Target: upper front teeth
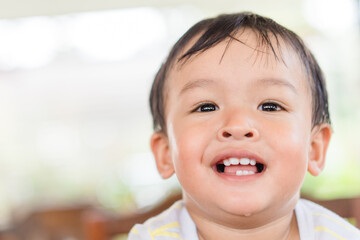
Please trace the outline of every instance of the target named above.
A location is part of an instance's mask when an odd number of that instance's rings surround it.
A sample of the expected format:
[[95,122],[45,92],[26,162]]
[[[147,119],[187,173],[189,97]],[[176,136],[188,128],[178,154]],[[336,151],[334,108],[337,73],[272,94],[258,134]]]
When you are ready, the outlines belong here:
[[228,159],[223,161],[223,164],[226,166],[234,165],[238,165],[240,162],[240,165],[256,165],[256,161],[252,159],[251,160],[247,158],[240,158],[242,159],[234,158],[230,158]]
[[232,165],[238,165],[239,163],[239,159],[235,158],[230,158],[229,160]]
[[250,162],[250,160],[246,158],[242,158],[241,160],[240,158],[240,164],[243,165],[248,165]]

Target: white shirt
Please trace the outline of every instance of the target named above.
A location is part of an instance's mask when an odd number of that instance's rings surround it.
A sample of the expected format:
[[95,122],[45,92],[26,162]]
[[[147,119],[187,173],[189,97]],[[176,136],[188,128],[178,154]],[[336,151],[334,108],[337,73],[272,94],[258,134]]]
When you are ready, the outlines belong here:
[[[295,212],[298,224],[301,240],[360,240],[360,230],[355,227],[339,216],[325,208],[308,200],[300,199],[295,208]],[[128,240],[198,240],[196,229],[196,227],[184,205],[183,201],[180,200],[175,203],[168,209],[163,212],[159,215],[149,219],[143,224],[137,224],[134,226],[129,234]]]

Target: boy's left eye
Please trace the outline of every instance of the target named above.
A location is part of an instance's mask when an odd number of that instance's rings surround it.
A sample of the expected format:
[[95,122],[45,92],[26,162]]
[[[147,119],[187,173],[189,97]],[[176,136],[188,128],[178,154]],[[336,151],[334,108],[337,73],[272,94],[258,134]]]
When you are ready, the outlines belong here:
[[202,105],[196,107],[193,111],[194,112],[208,112],[217,111],[219,109],[218,106],[212,103],[205,103],[201,104]]
[[267,112],[275,111],[279,111],[284,110],[284,108],[278,104],[277,103],[267,102],[268,103],[264,103],[259,106],[258,109],[262,111],[269,111]]

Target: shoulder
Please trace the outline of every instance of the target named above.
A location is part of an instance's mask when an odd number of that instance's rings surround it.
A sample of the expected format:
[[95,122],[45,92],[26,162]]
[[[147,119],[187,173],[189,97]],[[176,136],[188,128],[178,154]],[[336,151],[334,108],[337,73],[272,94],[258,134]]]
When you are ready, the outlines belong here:
[[158,239],[167,239],[166,236],[170,239],[187,239],[183,237],[184,231],[189,231],[193,229],[183,230],[186,228],[192,228],[193,223],[185,207],[183,202],[181,200],[176,202],[169,208],[160,214],[156,216],[149,219],[142,224],[136,224],[131,230],[129,234],[128,240],[139,240],[156,239],[161,236],[162,237]]
[[333,239],[336,240],[340,239],[355,240],[360,240],[360,230],[350,224],[350,223],[333,212],[313,202],[307,200],[301,199],[298,203],[295,209],[299,227],[300,235],[304,235],[303,239],[324,239],[329,240]]

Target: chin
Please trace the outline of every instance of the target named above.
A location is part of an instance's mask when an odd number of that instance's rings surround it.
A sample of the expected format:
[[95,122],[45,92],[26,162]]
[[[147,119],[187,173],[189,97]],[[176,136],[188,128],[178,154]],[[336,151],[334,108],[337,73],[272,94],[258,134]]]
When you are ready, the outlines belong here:
[[229,214],[239,216],[249,216],[260,213],[266,209],[266,204],[263,199],[254,198],[250,197],[245,197],[247,198],[234,198],[229,201],[222,202],[221,204],[221,208],[226,212]]
[[260,213],[262,209],[257,206],[246,206],[248,207],[240,206],[237,206],[233,207],[230,208],[228,206],[225,210],[224,208],[225,211],[232,215],[241,216],[245,216],[247,217],[256,214]]

